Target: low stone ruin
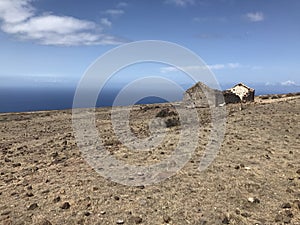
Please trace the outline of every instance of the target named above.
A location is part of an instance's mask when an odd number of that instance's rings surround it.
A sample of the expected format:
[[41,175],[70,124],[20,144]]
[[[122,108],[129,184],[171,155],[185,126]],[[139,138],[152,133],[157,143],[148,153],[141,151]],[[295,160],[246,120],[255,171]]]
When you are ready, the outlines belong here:
[[183,98],[183,101],[195,107],[204,108],[206,108],[212,106],[217,106],[224,103],[223,95],[221,91],[214,89],[211,88],[204,84],[200,82],[198,82],[193,86],[186,91]]

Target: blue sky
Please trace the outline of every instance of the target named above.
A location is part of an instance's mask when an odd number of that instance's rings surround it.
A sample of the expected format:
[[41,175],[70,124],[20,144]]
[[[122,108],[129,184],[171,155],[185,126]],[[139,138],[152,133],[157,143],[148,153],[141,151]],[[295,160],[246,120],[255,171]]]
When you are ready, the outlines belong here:
[[[49,86],[64,87],[75,86],[90,64],[107,51],[122,44],[133,41],[146,40],[160,40],[173,42],[188,48],[200,56],[207,64],[214,73],[220,83],[235,83],[239,82],[290,85],[300,85],[300,70],[299,66],[300,52],[300,0],[294,0],[193,0],[156,0],[152,1],[140,0],[109,1],[89,0],[0,0],[0,87]],[[158,64],[150,67],[148,63],[143,70],[140,66],[127,70],[136,77],[161,75],[171,77],[179,72],[171,69],[167,66]],[[184,75],[175,82],[188,82]]]

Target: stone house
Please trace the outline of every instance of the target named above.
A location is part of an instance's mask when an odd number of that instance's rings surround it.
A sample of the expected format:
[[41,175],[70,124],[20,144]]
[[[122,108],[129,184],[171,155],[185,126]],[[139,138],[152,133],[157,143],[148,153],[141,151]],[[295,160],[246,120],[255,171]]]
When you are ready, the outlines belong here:
[[224,99],[226,103],[236,103],[245,102],[254,101],[255,91],[255,90],[249,87],[242,83],[240,83],[227,90],[223,91]]

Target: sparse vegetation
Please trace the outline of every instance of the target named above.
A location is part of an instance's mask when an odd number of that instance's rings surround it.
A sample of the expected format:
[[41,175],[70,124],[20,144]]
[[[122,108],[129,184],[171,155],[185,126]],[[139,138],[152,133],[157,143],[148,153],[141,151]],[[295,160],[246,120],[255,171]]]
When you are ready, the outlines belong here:
[[176,126],[179,126],[180,125],[180,121],[179,118],[175,117],[171,118],[170,118],[165,121],[166,127],[168,128]]
[[156,114],[156,117],[159,117],[164,118],[162,117],[176,116],[177,114],[176,112],[172,111],[168,108],[164,109],[163,109]]
[[[62,111],[51,112],[51,116],[42,116],[48,112],[0,115],[1,126],[0,157],[0,198],[0,224],[143,224],[147,225],[158,224],[197,224],[297,224],[300,219],[299,182],[300,170],[299,166],[300,154],[297,144],[299,139],[300,119],[299,110],[300,98],[296,97],[284,102],[286,95],[282,95],[282,99],[265,102],[250,103],[245,110],[239,111],[237,105],[229,105],[225,108],[230,113],[227,117],[226,133],[219,153],[207,170],[200,172],[197,167],[204,154],[212,130],[210,112],[209,108],[197,108],[201,128],[197,137],[198,144],[191,158],[178,173],[164,181],[153,185],[126,186],[112,181],[97,173],[105,170],[105,165],[100,164],[93,168],[86,159],[99,159],[91,152],[80,152],[71,125],[71,114],[67,114]],[[147,112],[138,107],[132,111],[132,133],[140,135],[148,132],[147,121],[153,119],[161,124],[152,127],[150,135],[160,135],[166,130],[166,135],[161,143],[147,151],[132,150],[120,142],[109,121],[109,109],[105,108],[96,109],[96,123],[99,133],[109,155],[128,165],[140,166],[153,165],[166,159],[174,153],[178,145],[186,146],[189,139],[185,136],[179,141],[182,134],[179,129],[185,122],[174,115],[174,109],[168,104],[161,104],[158,109],[155,105],[149,105]],[[137,179],[128,172],[128,176],[121,177],[125,180]],[[162,118],[154,118],[163,109],[165,109]],[[170,161],[165,172],[175,163]],[[136,175],[147,179],[142,172]],[[102,147],[95,147],[101,154]],[[107,166],[116,166],[108,161]],[[86,146],[91,146],[87,141]],[[169,129],[165,129],[164,123]]]

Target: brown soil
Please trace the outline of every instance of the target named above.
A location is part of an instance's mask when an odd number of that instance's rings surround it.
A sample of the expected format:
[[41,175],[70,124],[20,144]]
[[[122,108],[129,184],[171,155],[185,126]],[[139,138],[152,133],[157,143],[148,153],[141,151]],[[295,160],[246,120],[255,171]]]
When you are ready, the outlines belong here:
[[[82,156],[76,144],[72,128],[71,110],[27,113],[0,114],[0,224],[169,224],[296,224],[300,225],[300,95],[275,97],[257,97],[254,103],[244,104],[240,109],[240,104],[227,106],[227,126],[226,135],[219,153],[207,170],[199,172],[198,167],[210,128],[208,109],[198,109],[203,127],[200,132],[199,146],[192,158],[177,174],[160,183],[149,186],[130,187],[109,181],[93,170]],[[110,152],[118,158],[132,164],[154,163],[168,156],[176,144],[178,130],[181,124],[175,123],[168,128],[167,139],[156,149],[138,154],[123,147],[112,132],[108,108],[97,109],[97,123],[100,134],[105,140],[104,144]],[[169,104],[159,104],[161,105],[135,106],[131,113],[132,132],[141,137],[149,136],[147,121],[157,115],[162,109],[171,108]],[[173,120],[176,115],[167,110],[161,118]]]

